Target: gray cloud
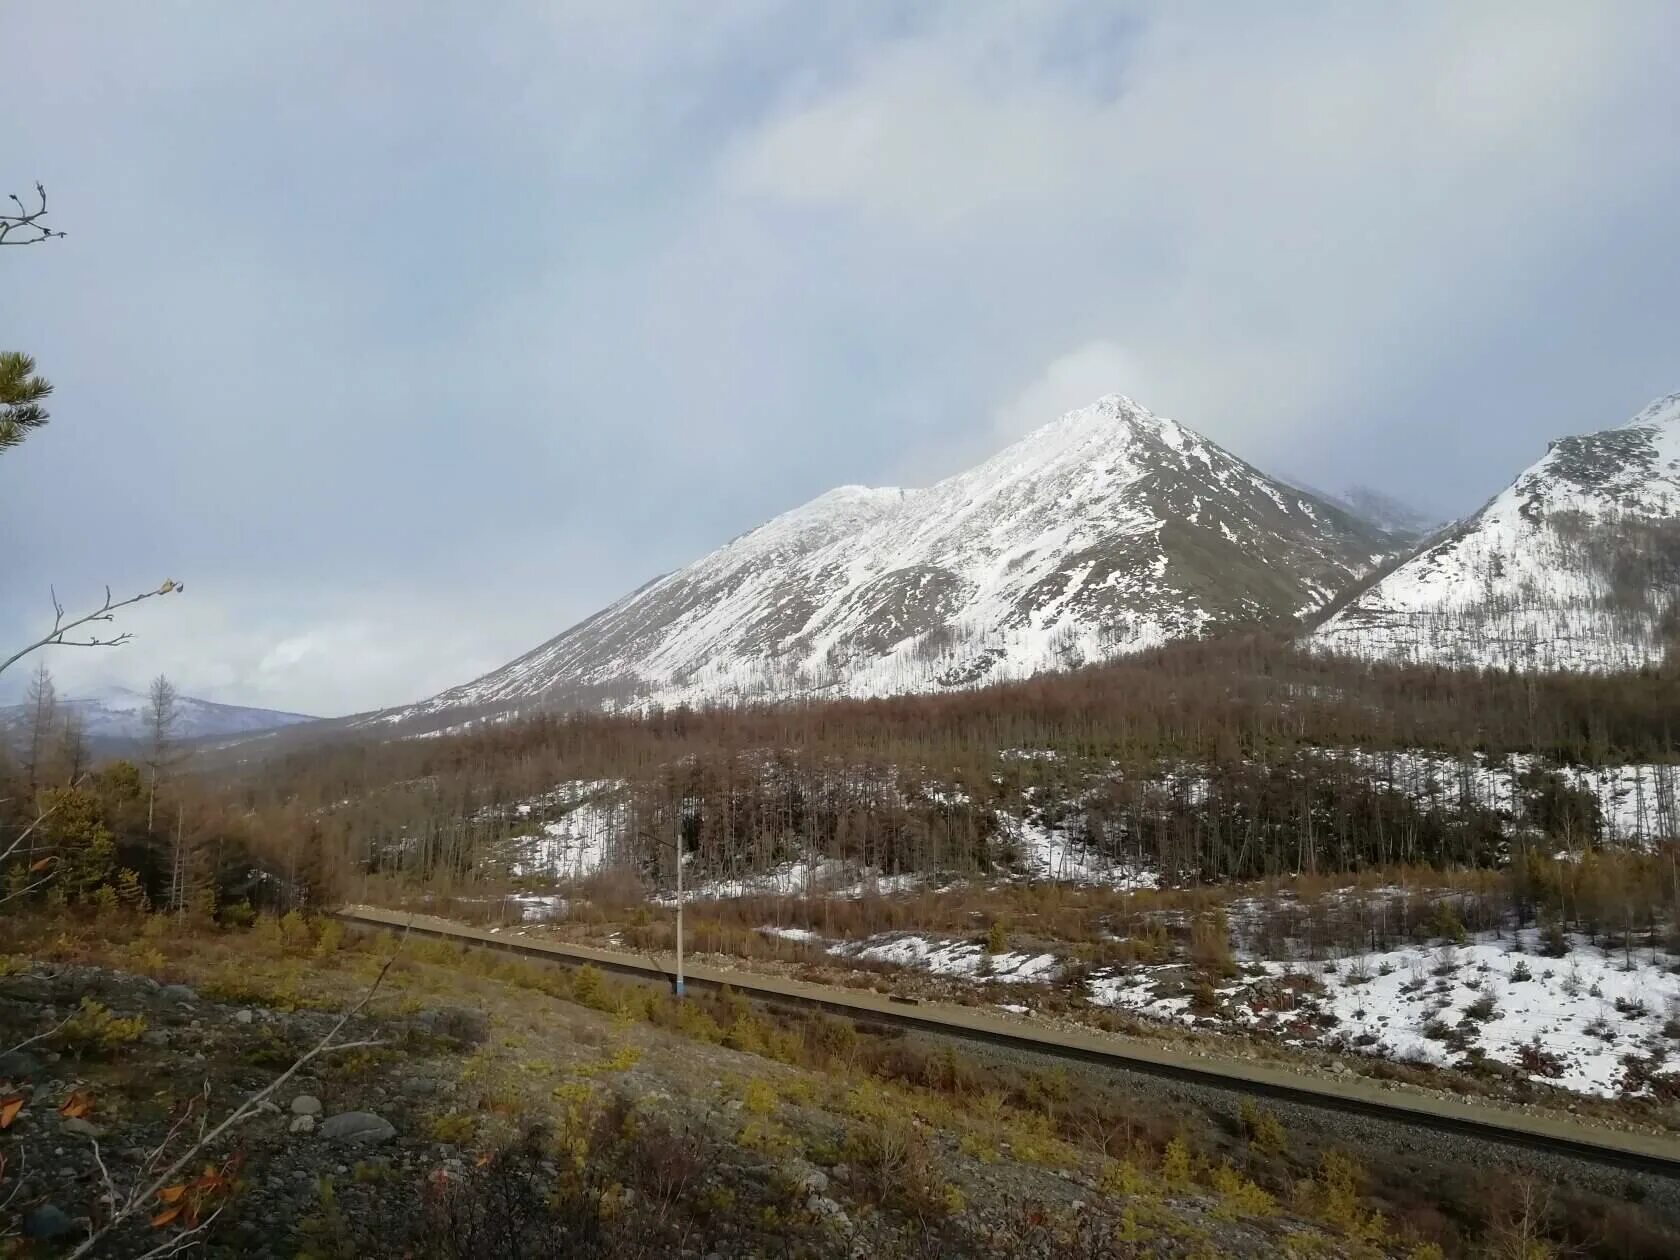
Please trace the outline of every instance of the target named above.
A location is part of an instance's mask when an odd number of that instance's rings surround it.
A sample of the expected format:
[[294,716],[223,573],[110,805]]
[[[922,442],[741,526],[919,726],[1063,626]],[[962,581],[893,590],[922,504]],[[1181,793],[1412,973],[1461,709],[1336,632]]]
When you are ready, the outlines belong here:
[[1468,510],[1559,433],[1616,422],[1676,382],[1676,252],[1679,23],[1669,5],[1085,6],[930,5],[849,13],[771,1],[683,8],[653,3],[402,11],[336,6],[41,6],[11,14],[0,66],[35,121],[7,150],[3,180],[48,182],[67,241],[0,257],[0,341],[30,348],[59,386],[54,425],[0,463],[0,528],[10,540],[0,642],[39,623],[49,581],[70,596],[184,576],[189,595],[144,617],[122,653],[55,657],[65,682],[168,670],[188,692],[328,713],[411,699],[506,659],[651,576],[836,483],[926,480],[953,471],[1082,397],[1117,388],[1266,464],[1331,486],[1364,479],[1442,512]]

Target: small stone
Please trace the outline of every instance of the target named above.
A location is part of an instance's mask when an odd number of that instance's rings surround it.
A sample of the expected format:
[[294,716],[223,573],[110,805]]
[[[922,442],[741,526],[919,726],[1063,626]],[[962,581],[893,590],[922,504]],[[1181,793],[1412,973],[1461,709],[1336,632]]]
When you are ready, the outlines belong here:
[[101,1136],[103,1131],[97,1126],[85,1119],[77,1117],[61,1119],[61,1128],[63,1132],[73,1135],[90,1138],[97,1138]]
[[62,1238],[77,1232],[74,1222],[58,1207],[50,1203],[42,1203],[24,1214],[22,1225],[23,1237],[41,1239],[55,1239]]
[[311,1095],[304,1094],[294,1097],[291,1103],[291,1111],[294,1115],[305,1116],[318,1116],[322,1111],[322,1102],[316,1097]]
[[235,1013],[233,1017],[235,1022],[244,1025],[248,1025],[252,1023],[255,1017],[253,1011],[249,1009],[241,1009]]
[[308,1114],[294,1115],[289,1125],[289,1132],[293,1134],[308,1134],[314,1131],[316,1124],[315,1116]]
[[365,1144],[372,1144],[390,1140],[395,1137],[395,1128],[387,1120],[371,1112],[352,1112],[336,1115],[324,1121],[319,1128],[321,1136],[329,1140]]
[[12,1051],[5,1054],[0,1054],[0,1079],[17,1080],[38,1078],[44,1073],[41,1061],[33,1055],[22,1051]]

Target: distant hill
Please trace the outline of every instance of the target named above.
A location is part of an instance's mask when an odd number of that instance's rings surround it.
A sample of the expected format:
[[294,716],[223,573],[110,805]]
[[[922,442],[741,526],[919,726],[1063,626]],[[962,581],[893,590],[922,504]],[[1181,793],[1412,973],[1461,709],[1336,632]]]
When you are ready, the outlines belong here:
[[[87,740],[99,746],[144,739],[149,699],[147,693],[111,684],[79,696],[58,698],[57,707],[60,715],[71,711],[79,717]],[[316,721],[315,717],[287,712],[218,703],[181,695],[176,701],[177,717],[174,735],[177,740],[188,741],[247,734]],[[15,704],[0,708],[0,726],[17,727],[28,721],[27,705]]]

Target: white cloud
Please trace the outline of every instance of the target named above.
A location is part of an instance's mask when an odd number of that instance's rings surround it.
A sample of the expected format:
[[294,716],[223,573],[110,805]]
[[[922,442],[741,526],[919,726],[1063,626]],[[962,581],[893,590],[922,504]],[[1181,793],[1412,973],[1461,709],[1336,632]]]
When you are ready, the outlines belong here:
[[1141,400],[1149,397],[1148,383],[1135,359],[1113,343],[1097,339],[1053,360],[1041,376],[996,411],[993,428],[1000,445],[1014,440],[1038,426],[1109,393],[1133,393]]
[[1257,458],[1288,457],[1311,428],[1344,421],[1384,381],[1521,310],[1531,284],[1605,218],[1673,183],[1674,162],[1648,160],[1672,139],[1674,91],[1659,86],[1676,43],[1672,8],[1662,4],[1591,5],[1519,3],[1378,8],[1170,5],[1139,10],[1139,26],[1101,91],[1055,59],[1055,18],[1033,24],[991,9],[886,46],[843,83],[790,101],[733,152],[725,171],[735,190],[807,212],[847,214],[867,235],[910,234],[999,276],[995,301],[1010,304],[1025,327],[1079,324],[1118,345],[1146,380],[1124,390]]
[[656,0],[606,6],[531,4],[413,23],[374,8],[112,10],[41,4],[10,14],[0,68],[33,110],[0,178],[50,186],[69,238],[1,261],[0,325],[19,328],[57,386],[54,425],[0,463],[0,536],[19,539],[0,578],[0,643],[33,630],[47,590],[185,578],[185,600],[136,617],[137,642],[115,654],[57,654],[54,669],[173,675],[190,694],[328,713],[412,699],[508,659],[657,573],[839,482],[926,479],[958,470],[1035,424],[1114,389],[1204,431],[1246,457],[1331,486],[1360,478],[1444,512],[1471,507],[1558,434],[1617,419],[1671,388],[1680,272],[1670,219],[1680,193],[1680,29],[1670,4],[1039,5],[956,0],[905,7],[743,0],[678,14]]

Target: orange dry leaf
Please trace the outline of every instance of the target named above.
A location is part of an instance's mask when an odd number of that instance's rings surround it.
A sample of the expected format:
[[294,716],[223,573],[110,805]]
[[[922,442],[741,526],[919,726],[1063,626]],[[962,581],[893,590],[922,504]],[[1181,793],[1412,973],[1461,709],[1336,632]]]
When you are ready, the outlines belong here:
[[158,1190],[158,1197],[165,1205],[178,1203],[186,1192],[187,1187],[181,1183]]
[[20,1095],[13,1095],[0,1100],[0,1130],[8,1129],[24,1106],[26,1100]]
[[54,855],[49,855],[38,860],[30,866],[29,873],[34,874],[45,870],[55,859]]
[[93,1096],[88,1091],[76,1090],[71,1093],[59,1108],[60,1114],[69,1119],[84,1118],[91,1113],[93,1106]]
[[154,1228],[162,1228],[174,1222],[184,1209],[185,1204],[179,1203],[174,1206],[168,1208],[151,1218],[150,1224]]

